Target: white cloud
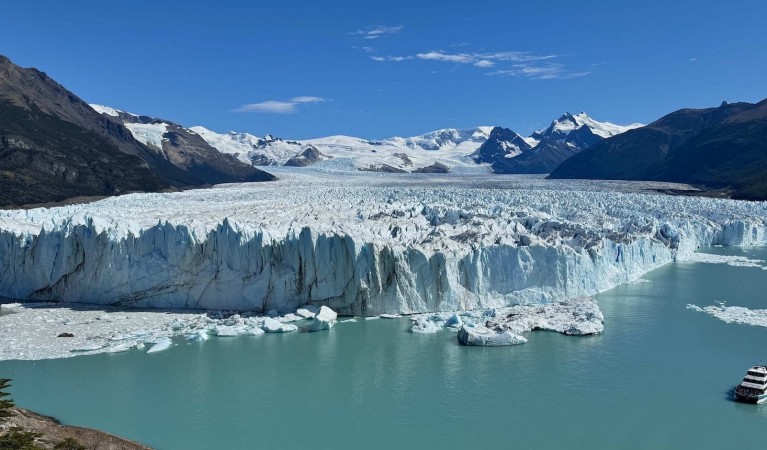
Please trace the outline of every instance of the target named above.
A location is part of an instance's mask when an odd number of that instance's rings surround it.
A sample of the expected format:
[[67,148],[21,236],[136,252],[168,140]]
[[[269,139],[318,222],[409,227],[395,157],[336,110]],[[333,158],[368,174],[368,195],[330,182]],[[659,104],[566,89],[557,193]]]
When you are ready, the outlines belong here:
[[369,26],[348,34],[359,36],[365,39],[371,40],[380,38],[389,35],[398,33],[405,27],[401,26]]
[[489,72],[488,75],[504,76],[511,77],[519,77],[542,80],[553,79],[569,79],[589,75],[591,72],[572,72],[568,71],[560,64],[533,65],[529,64],[514,64],[511,69],[506,69]]
[[408,57],[402,56],[371,56],[370,59],[380,62],[390,61],[393,62],[398,62],[413,59],[413,57],[407,56]]
[[381,62],[397,62],[415,59],[461,64],[470,64],[481,69],[487,69],[500,66],[498,70],[487,73],[490,75],[511,76],[535,79],[562,79],[573,78],[587,75],[591,72],[573,72],[567,69],[561,64],[547,61],[562,56],[553,54],[538,55],[527,52],[512,51],[485,53],[451,53],[440,50],[433,50],[428,52],[418,53],[414,56],[370,56],[373,60]]
[[449,62],[465,64],[466,63],[471,63],[476,60],[475,56],[468,54],[464,53],[458,54],[448,54],[441,51],[431,51],[426,53],[420,53],[416,55],[417,58],[427,60],[431,60]]
[[299,105],[323,102],[325,99],[321,97],[311,96],[296,96],[287,101],[269,100],[257,103],[246,104],[234,110],[236,112],[254,112],[280,114],[288,114],[295,113]]
[[495,62],[488,60],[484,59],[474,63],[474,66],[482,68],[487,68],[495,66]]
[[297,96],[299,97],[294,97],[290,99],[290,102],[299,103],[316,103],[325,101],[325,99],[321,97],[311,96]]

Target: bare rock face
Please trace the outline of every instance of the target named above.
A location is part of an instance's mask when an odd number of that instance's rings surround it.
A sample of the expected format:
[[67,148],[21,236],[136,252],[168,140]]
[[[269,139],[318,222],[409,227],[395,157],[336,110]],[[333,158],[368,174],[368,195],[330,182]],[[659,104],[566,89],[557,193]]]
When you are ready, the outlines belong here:
[[[61,201],[80,196],[107,196],[140,191],[156,191],[232,181],[266,181],[274,178],[246,164],[228,160],[211,148],[203,149],[198,142],[183,151],[188,157],[174,159],[138,141],[118,117],[100,113],[44,73],[34,68],[20,68],[4,57],[0,57],[0,186],[0,206],[14,206]],[[171,137],[167,140],[171,146],[180,140]]]
[[434,164],[413,170],[413,173],[449,173],[450,171],[449,167],[436,161]]
[[34,444],[46,449],[52,449],[67,438],[72,438],[82,445],[91,450],[151,450],[151,448],[141,444],[101,431],[94,429],[63,425],[53,418],[40,415],[26,409],[14,408],[11,415],[5,424],[0,424],[0,435],[5,432],[4,428],[15,426],[22,427],[24,430],[43,434]]
[[285,162],[285,166],[299,167],[303,167],[311,165],[323,160],[330,158],[329,157],[320,152],[314,146],[308,145],[304,150],[292,158]]

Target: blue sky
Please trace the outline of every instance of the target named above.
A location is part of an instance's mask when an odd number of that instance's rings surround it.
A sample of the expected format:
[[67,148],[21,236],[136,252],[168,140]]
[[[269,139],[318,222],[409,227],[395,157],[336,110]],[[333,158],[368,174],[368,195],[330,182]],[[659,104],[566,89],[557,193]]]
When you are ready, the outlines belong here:
[[371,138],[417,135],[437,128],[503,125],[525,134],[544,126],[565,111],[585,111],[595,119],[617,123],[648,122],[681,107],[712,107],[723,101],[757,101],[767,97],[767,11],[766,1],[559,1],[435,2],[401,1],[371,2],[333,1],[147,1],[47,1],[4,2],[0,16],[0,51],[18,64],[40,68],[87,101],[172,120],[187,126],[202,125],[220,132],[234,130],[299,139],[340,133]]

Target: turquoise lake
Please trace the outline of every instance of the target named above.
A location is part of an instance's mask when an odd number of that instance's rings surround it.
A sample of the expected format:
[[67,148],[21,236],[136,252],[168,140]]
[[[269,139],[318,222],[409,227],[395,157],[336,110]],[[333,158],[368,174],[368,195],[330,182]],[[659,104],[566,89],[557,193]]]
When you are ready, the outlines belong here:
[[[767,309],[767,270],[702,263],[673,263],[644,276],[648,282],[620,286],[597,297],[605,317],[605,334],[588,337],[571,337],[549,332],[531,332],[527,345],[499,348],[471,348],[458,345],[455,334],[416,335],[406,332],[411,321],[382,319],[339,324],[329,332],[212,339],[191,345],[181,340],[168,351],[152,354],[135,351],[56,360],[0,362],[0,377],[13,378],[12,396],[19,405],[59,419],[65,423],[102,429],[162,449],[332,448],[337,449],[470,448],[711,449],[764,447],[767,406],[742,405],[730,400],[730,392],[752,364],[767,362],[767,328],[728,324],[706,314],[685,309],[689,302],[705,307],[723,299],[730,305]],[[706,251],[767,260],[767,248],[708,248]]]

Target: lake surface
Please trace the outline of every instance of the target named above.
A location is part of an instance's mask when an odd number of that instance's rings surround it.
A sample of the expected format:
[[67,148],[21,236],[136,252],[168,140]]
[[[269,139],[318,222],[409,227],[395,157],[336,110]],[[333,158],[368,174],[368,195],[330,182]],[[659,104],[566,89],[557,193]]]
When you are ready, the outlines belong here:
[[[181,341],[169,351],[149,355],[138,351],[57,360],[0,362],[0,377],[14,378],[12,395],[18,405],[58,418],[66,423],[98,428],[162,449],[269,448],[314,447],[344,449],[467,447],[500,448],[683,449],[762,448],[767,424],[767,406],[741,405],[730,400],[730,392],[753,363],[767,363],[767,328],[727,324],[708,315],[684,308],[690,302],[704,307],[722,299],[732,306],[767,309],[767,271],[756,268],[697,263],[673,263],[644,276],[649,282],[622,286],[598,296],[607,323],[603,336],[570,337],[548,332],[529,332],[527,345],[501,348],[471,348],[458,346],[454,332],[415,336],[407,332],[409,320],[376,320],[342,323],[329,332],[212,339],[191,345]],[[767,260],[767,248],[717,249],[707,251]]]

